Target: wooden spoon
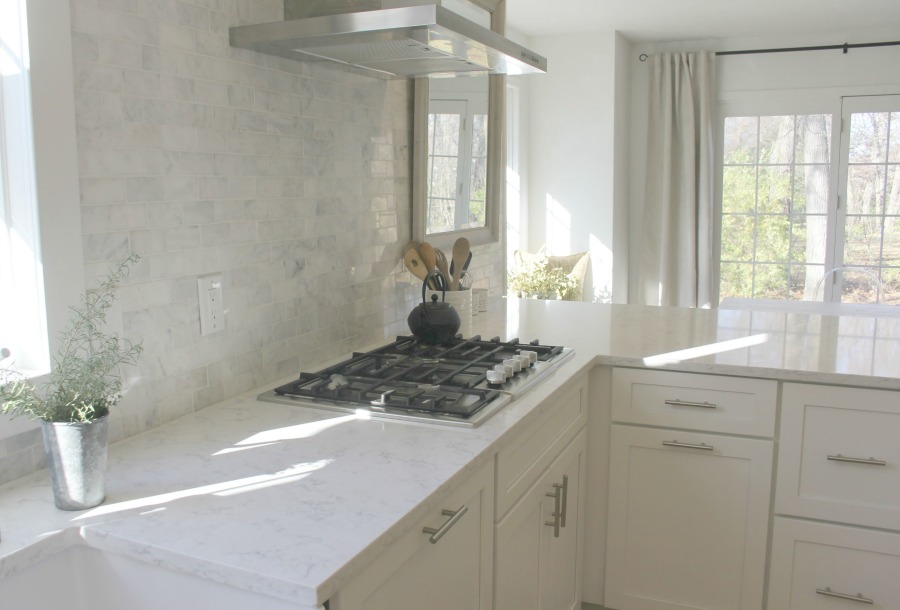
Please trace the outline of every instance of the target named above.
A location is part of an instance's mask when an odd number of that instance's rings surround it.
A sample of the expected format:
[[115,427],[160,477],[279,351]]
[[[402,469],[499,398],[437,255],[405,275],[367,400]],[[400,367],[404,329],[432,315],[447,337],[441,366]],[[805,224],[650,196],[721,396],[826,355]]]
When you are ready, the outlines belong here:
[[406,266],[415,276],[424,281],[427,276],[428,272],[425,265],[419,256],[418,251],[414,248],[410,248],[404,255],[404,259]]
[[452,251],[452,260],[454,269],[451,284],[451,290],[459,290],[459,280],[463,266],[468,258],[470,251],[470,246],[469,242],[466,238],[461,237],[454,243]]
[[439,249],[435,249],[436,259],[436,266],[443,276],[443,285],[449,288],[450,284],[450,278],[451,276],[449,271],[447,259],[445,253]]
[[[422,242],[418,248],[421,260],[429,273],[435,269],[436,265],[436,253],[434,248],[427,242]],[[437,288],[434,284],[435,279],[431,279],[430,286],[433,289]]]
[[418,251],[420,244],[419,242],[413,240],[404,245],[401,254],[404,256],[410,249],[414,249]]

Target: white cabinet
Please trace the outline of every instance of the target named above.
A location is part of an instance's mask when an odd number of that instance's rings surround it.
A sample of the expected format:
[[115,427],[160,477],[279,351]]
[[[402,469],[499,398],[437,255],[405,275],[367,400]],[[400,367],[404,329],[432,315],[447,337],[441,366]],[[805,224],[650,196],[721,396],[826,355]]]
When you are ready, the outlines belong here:
[[795,384],[785,384],[782,402],[781,441],[776,492],[776,513],[890,529],[900,531],[900,392]]
[[768,609],[773,610],[836,610],[857,608],[892,609],[900,608],[900,534],[832,524],[776,517],[774,529]]
[[588,390],[586,378],[572,380],[571,389],[552,399],[553,405],[546,409],[507,445],[500,449],[497,455],[497,475],[496,514],[498,519],[509,510],[586,424],[588,408]]
[[495,610],[578,610],[581,599],[581,572],[578,560],[583,532],[582,524],[583,490],[585,466],[586,430],[582,429],[578,435],[504,517],[497,524],[495,532],[496,563],[495,578]]
[[769,609],[794,610],[868,607],[894,609],[900,607],[900,535],[886,530],[900,530],[900,408],[900,393],[888,391],[785,383],[782,398],[782,412],[775,506],[776,513],[770,573]]
[[489,610],[491,606],[493,552],[492,535],[493,509],[493,465],[489,464],[470,478],[404,534],[328,602],[330,610],[393,610],[406,609],[429,610]]
[[751,436],[772,437],[774,433],[778,382],[769,380],[651,370],[615,368],[612,377],[612,420],[618,422],[729,433]]
[[[610,448],[610,478],[607,538],[605,606],[619,610],[758,610],[763,604],[773,456],[773,440],[733,436],[771,431],[766,422],[774,422],[776,383],[745,379],[617,369],[613,371],[613,418],[625,422],[612,425]],[[655,423],[732,433],[728,435],[678,429],[634,426]],[[753,408],[736,408],[729,397],[734,396]],[[652,406],[644,388],[668,388],[652,391]],[[658,408],[663,409],[659,419],[647,415]],[[767,400],[746,399],[762,392]],[[753,413],[751,409],[765,410],[769,413]]]

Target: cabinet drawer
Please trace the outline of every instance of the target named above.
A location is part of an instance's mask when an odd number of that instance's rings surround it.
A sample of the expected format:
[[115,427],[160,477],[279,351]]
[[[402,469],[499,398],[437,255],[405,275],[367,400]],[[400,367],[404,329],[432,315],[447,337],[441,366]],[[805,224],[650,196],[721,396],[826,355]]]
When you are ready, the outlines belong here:
[[[808,610],[869,608],[884,609],[900,608],[900,535],[842,526],[781,518],[776,518],[774,527],[768,608],[782,610]],[[841,596],[855,597],[859,595],[863,598],[847,599]]]
[[497,519],[505,514],[522,494],[532,485],[566,445],[587,422],[587,381],[585,376],[574,381],[574,386],[559,399],[551,398],[556,404],[528,427],[513,443],[498,452],[496,464],[497,481],[496,510]]
[[753,436],[772,437],[774,433],[777,395],[777,382],[768,380],[650,370],[617,368],[612,371],[612,420],[618,422],[670,427]]
[[787,514],[900,530],[900,399],[900,392],[795,384],[786,384],[784,388],[780,439],[781,443],[776,494],[776,513]]

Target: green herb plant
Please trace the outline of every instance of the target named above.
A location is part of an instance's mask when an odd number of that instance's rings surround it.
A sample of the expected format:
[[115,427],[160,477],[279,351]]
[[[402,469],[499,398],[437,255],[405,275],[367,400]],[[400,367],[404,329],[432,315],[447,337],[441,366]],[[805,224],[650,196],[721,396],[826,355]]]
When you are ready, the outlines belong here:
[[520,297],[543,299],[570,299],[578,287],[578,281],[559,267],[551,267],[546,255],[542,254],[533,261],[525,263],[522,268],[508,275],[508,288]]
[[21,415],[50,422],[89,422],[104,417],[122,396],[121,365],[135,365],[143,347],[105,330],[106,316],[116,298],[116,290],[119,284],[128,274],[132,265],[141,260],[138,255],[131,253],[104,277],[98,279],[98,287],[82,296],[81,305],[69,307],[72,313],[66,327],[60,334],[61,342],[50,373],[36,384],[19,373],[6,369],[0,371],[0,412],[16,417]]

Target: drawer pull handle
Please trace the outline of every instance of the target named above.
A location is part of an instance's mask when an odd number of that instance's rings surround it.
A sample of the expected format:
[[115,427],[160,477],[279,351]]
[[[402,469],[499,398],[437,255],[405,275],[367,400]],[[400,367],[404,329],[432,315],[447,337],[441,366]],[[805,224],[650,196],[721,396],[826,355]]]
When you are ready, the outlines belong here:
[[705,402],[701,402],[683,401],[679,399],[673,400],[665,400],[664,404],[671,406],[686,407],[702,408],[711,409],[716,409],[717,405],[714,403]]
[[468,510],[468,506],[464,505],[456,511],[445,509],[442,510],[442,515],[450,517],[440,528],[424,527],[422,532],[430,535],[429,541],[433,544],[437,543],[462,517]]
[[846,457],[840,454],[835,455],[827,455],[827,460],[852,463],[857,464],[861,464],[877,466],[886,466],[886,461],[876,459],[871,457],[866,459],[862,458]]
[[662,441],[663,446],[678,448],[698,449],[703,450],[710,451],[715,450],[713,446],[702,443],[700,444],[682,443],[676,440],[672,441]]
[[825,589],[816,589],[816,593],[820,595],[838,598],[840,599],[857,602],[870,605],[874,605],[874,600],[864,597],[860,592],[856,596],[832,591],[830,587],[826,587]]
[[561,527],[566,527],[567,513],[568,480],[568,476],[564,474],[563,478],[562,489],[562,512],[560,522]]
[[554,502],[553,521],[545,521],[545,525],[550,526],[554,528],[554,537],[558,538],[560,535],[560,528],[563,524],[564,514],[562,506],[563,501],[564,485],[568,482],[564,477],[564,484],[553,483],[553,487],[555,491],[546,493],[547,497],[554,498]]

